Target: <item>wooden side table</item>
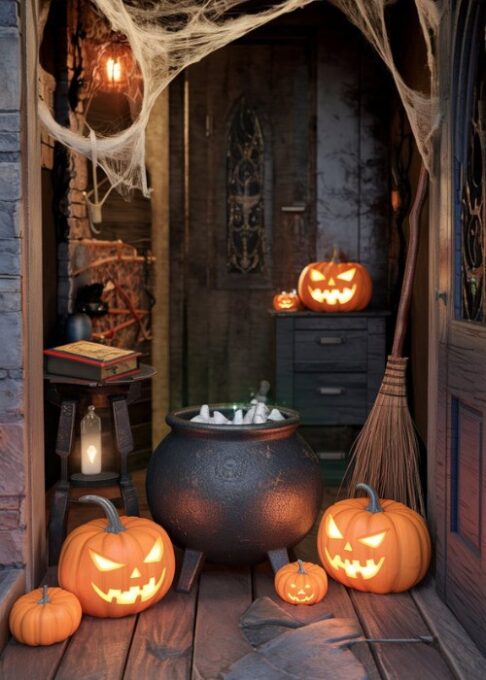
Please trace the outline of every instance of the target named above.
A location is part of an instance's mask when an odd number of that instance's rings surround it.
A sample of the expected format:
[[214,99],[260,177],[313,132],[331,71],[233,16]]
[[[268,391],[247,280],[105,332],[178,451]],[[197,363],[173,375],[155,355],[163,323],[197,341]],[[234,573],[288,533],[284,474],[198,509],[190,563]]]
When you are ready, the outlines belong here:
[[[49,565],[57,564],[62,544],[65,538],[71,488],[75,486],[96,487],[118,485],[124,509],[127,515],[140,515],[136,490],[128,470],[128,457],[134,447],[128,409],[128,405],[139,398],[141,382],[151,378],[156,372],[154,368],[148,365],[142,364],[138,373],[115,380],[105,381],[96,381],[74,378],[46,373],[44,377],[48,384],[47,398],[52,403],[60,406],[60,414],[56,438],[55,453],[61,458],[61,476],[55,486],[50,506],[48,530]],[[119,471],[102,472],[96,475],[68,474],[68,460],[73,448],[75,423],[79,402],[87,400],[99,408],[110,408],[113,419],[114,440],[119,459]]]

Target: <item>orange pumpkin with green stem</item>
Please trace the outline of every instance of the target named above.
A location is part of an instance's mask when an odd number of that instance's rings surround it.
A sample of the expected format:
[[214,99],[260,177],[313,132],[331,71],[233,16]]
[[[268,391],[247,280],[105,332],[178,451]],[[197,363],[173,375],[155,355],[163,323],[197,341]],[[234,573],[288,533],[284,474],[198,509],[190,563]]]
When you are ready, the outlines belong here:
[[18,642],[32,646],[49,645],[63,641],[74,633],[79,627],[82,616],[81,605],[75,595],[60,588],[45,585],[20,597],[15,603],[9,615],[9,625],[12,635]]
[[329,575],[346,586],[363,591],[377,593],[403,592],[417,584],[427,572],[431,557],[431,542],[426,523],[422,516],[402,503],[396,501],[379,499],[374,489],[367,484],[359,483],[356,488],[365,490],[369,498],[353,498],[340,501],[332,505],[325,511],[319,527],[317,542],[318,552],[323,565]]
[[167,593],[173,580],[175,568],[174,551],[169,537],[163,528],[149,519],[127,516],[119,516],[113,504],[105,498],[90,495],[81,497],[80,501],[96,503],[103,508],[106,518],[93,520],[79,527],[69,534],[63,545],[58,566],[58,579],[60,584],[79,598],[84,613],[100,617],[120,617],[140,612],[158,601]]
[[274,583],[277,594],[285,601],[294,605],[311,605],[320,602],[326,594],[328,589],[328,580],[326,572],[318,565],[300,560],[287,564],[280,568],[276,573]]
[[339,258],[339,251],[335,247],[332,259],[328,261],[310,263],[301,272],[298,283],[298,292],[301,302],[308,308],[316,312],[346,312],[363,310],[370,303],[372,292],[372,282],[368,272],[364,266],[356,262],[341,262]]

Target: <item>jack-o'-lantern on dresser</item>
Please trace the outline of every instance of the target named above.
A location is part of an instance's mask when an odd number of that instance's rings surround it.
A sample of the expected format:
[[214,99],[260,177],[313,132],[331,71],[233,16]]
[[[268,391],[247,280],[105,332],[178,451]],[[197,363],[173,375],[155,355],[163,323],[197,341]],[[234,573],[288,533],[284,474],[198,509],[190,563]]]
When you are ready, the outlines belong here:
[[275,311],[282,312],[292,312],[297,311],[301,309],[301,304],[300,299],[295,288],[290,291],[282,291],[276,294],[273,298],[272,304]]
[[299,277],[298,286],[298,294],[302,304],[309,309],[316,312],[348,312],[364,310],[370,302],[372,294],[372,281],[367,269],[361,264],[357,262],[342,262],[339,258],[339,250],[335,248],[331,260],[311,263],[304,267]]

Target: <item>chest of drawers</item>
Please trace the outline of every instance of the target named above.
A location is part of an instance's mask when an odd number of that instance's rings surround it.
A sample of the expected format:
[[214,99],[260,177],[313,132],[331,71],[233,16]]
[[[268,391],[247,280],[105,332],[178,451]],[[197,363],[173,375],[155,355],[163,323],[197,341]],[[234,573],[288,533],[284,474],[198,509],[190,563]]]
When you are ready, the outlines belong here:
[[275,355],[276,359],[276,402],[296,408],[300,412],[302,425],[362,425],[373,403],[382,380],[386,356],[386,324],[388,313],[380,311],[367,311],[362,313],[342,314],[318,314],[310,312],[285,313],[275,313],[276,335]]
[[275,353],[276,403],[293,407],[301,413],[301,433],[313,447],[323,462],[325,480],[331,484],[339,484],[346,467],[346,456],[361,426],[365,421],[381,384],[386,360],[386,329],[389,312],[372,310],[359,313],[345,314],[318,314],[310,312],[282,313],[274,312],[275,324]]

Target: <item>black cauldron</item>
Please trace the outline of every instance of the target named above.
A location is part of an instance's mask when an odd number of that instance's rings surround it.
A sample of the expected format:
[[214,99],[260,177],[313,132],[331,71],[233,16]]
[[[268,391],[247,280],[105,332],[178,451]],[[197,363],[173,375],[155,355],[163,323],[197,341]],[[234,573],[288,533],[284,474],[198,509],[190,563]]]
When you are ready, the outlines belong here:
[[[299,423],[299,414],[294,410],[278,407],[285,420],[254,425],[221,425],[191,422],[191,418],[200,412],[197,406],[172,412],[166,419],[173,431],[161,441],[152,455],[147,472],[147,499],[154,519],[168,531],[175,544],[186,549],[179,589],[184,590],[189,588],[204,557],[223,564],[252,564],[260,562],[268,553],[275,569],[288,560],[286,548],[298,542],[311,528],[317,517],[322,495],[322,483],[318,458],[296,431]],[[210,405],[211,412],[215,408],[231,419],[236,407],[227,405]],[[186,588],[182,583],[186,570]]]

